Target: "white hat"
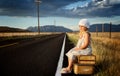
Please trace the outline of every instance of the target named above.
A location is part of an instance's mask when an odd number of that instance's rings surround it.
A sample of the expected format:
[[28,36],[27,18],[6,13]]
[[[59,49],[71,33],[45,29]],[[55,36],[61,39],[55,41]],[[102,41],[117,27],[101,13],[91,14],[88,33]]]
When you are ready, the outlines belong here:
[[88,28],[90,27],[90,24],[88,20],[86,19],[81,19],[79,22],[80,27],[81,26],[84,26]]

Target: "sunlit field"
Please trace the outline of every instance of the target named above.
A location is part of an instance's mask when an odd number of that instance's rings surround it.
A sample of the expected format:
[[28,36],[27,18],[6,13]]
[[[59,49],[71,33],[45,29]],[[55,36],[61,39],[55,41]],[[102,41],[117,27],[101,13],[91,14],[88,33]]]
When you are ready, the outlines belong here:
[[26,41],[36,39],[34,40],[38,40],[38,39],[42,41],[47,39],[52,38],[62,33],[52,33],[48,32],[50,33],[46,32],[47,33],[43,32],[45,33],[12,33],[14,34],[10,33],[3,33],[5,34],[0,33],[0,48],[7,47],[5,46],[10,46],[16,44],[21,41]]
[[27,39],[35,37],[38,38],[46,38],[44,37],[48,35],[61,34],[57,32],[52,33],[54,32],[39,32],[41,33],[35,32],[23,32],[25,33],[21,32],[19,32],[15,33],[17,32],[11,33],[7,32],[9,33],[0,33],[0,41],[8,40],[17,39]]
[[[120,42],[120,32],[115,32],[110,35],[112,35],[110,40],[109,35],[109,33],[105,32],[107,33],[98,33],[98,35],[95,34],[97,33],[91,33],[92,38],[91,41],[91,45],[93,50],[93,54],[96,55],[96,59],[97,57],[96,61],[95,72],[94,76],[119,76],[120,74],[120,46],[119,48]],[[70,33],[66,34],[68,35],[70,40],[75,44],[77,43],[77,39],[79,38],[78,33]]]
[[[103,32],[105,33],[101,32],[97,32],[99,33],[93,32],[91,33],[92,37],[96,37],[97,36],[103,38],[101,37],[105,38],[109,38],[110,36],[110,32]],[[111,38],[118,39],[120,39],[120,32],[111,32]]]
[[41,35],[45,35],[56,34],[60,34],[57,32],[39,32],[41,33],[35,32],[11,32],[13,33],[9,32],[4,32],[6,33],[0,33],[0,37],[7,37],[20,36],[32,36]]

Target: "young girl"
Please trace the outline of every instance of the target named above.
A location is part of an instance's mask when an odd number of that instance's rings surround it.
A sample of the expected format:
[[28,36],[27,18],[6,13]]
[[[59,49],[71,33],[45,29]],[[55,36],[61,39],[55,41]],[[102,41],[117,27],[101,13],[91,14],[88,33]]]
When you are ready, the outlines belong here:
[[66,68],[62,68],[61,73],[71,73],[73,63],[74,63],[77,57],[77,55],[91,55],[92,54],[92,50],[90,44],[90,32],[89,34],[88,30],[90,26],[90,25],[87,19],[81,19],[79,23],[80,33],[79,34],[79,38],[78,42],[76,46],[66,53],[66,55],[68,58],[68,66]]

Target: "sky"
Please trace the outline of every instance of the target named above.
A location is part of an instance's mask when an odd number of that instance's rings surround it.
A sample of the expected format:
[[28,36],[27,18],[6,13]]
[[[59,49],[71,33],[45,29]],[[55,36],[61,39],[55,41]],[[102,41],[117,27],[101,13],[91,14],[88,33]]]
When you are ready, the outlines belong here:
[[[108,23],[112,22],[114,24],[120,24],[120,0],[41,0],[41,2],[39,6],[40,7],[39,12],[40,10],[40,26],[49,25],[63,26],[69,28],[73,30],[77,30],[79,29],[78,24],[79,20],[85,18],[86,18],[89,20],[90,24],[104,23]],[[0,0],[0,26],[6,26],[18,28],[22,28],[25,29],[31,26],[37,26],[37,5],[35,2],[35,0]]]

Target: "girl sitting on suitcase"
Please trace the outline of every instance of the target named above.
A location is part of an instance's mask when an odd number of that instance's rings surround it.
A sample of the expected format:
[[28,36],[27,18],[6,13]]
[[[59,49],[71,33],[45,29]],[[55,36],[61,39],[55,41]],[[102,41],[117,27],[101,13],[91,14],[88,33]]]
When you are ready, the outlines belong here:
[[75,62],[77,55],[91,55],[92,53],[92,49],[90,45],[90,32],[89,34],[88,30],[90,26],[89,21],[86,19],[81,19],[79,22],[80,33],[79,34],[79,38],[76,46],[67,52],[66,55],[68,58],[68,66],[64,68],[62,68],[61,73],[71,73],[72,67],[74,62]]

